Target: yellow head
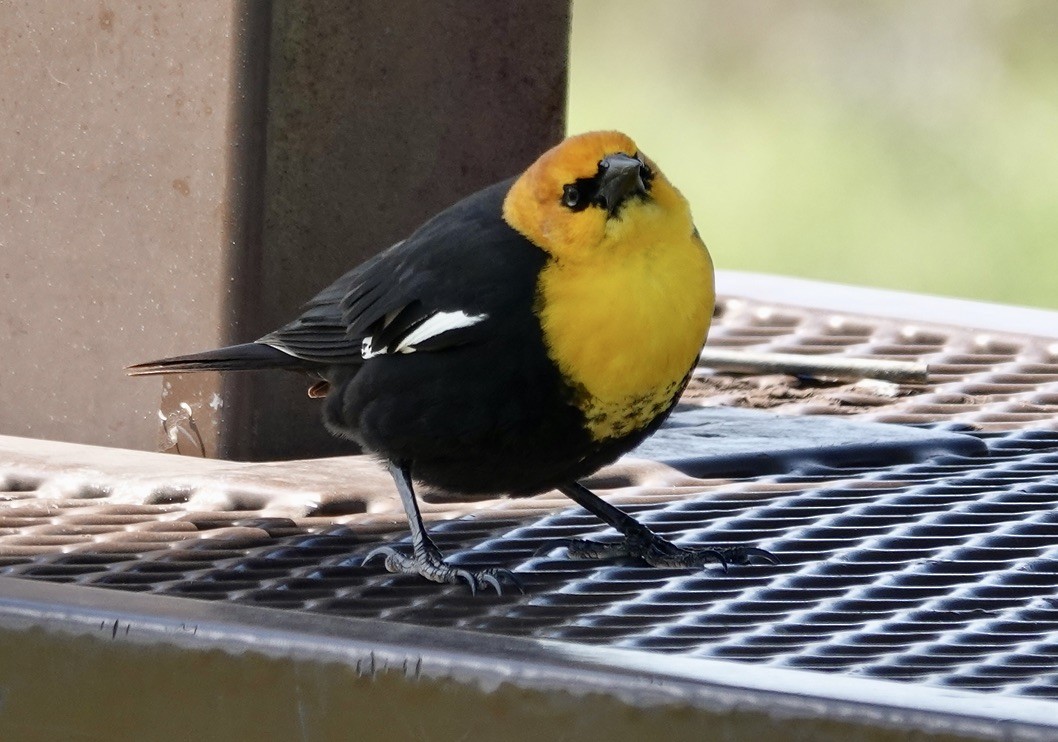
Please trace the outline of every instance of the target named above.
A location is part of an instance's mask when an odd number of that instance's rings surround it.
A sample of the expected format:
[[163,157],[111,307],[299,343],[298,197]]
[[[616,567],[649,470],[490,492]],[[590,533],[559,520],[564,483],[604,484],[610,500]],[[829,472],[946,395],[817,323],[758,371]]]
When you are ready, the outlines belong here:
[[628,136],[615,132],[597,132],[571,137],[544,154],[513,184],[504,202],[503,214],[507,223],[550,256],[539,275],[535,311],[539,316],[548,354],[573,389],[587,429],[597,441],[634,435],[672,407],[696,362],[707,332],[713,308],[713,272],[708,252],[696,232],[687,202]]
[[693,231],[690,209],[685,199],[627,135],[614,131],[600,131],[570,137],[539,157],[515,182],[505,199],[503,214],[509,225],[560,261],[593,261],[605,255],[607,260],[614,259],[613,250],[637,244],[633,232],[682,232],[685,236]]

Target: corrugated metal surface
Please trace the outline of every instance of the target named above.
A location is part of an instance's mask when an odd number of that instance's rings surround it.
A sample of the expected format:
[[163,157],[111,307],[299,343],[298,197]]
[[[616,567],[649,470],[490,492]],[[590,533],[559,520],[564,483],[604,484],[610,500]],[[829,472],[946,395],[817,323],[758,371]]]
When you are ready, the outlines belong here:
[[61,477],[7,460],[0,468],[0,572],[11,576],[442,627],[822,671],[1027,697],[1058,699],[1058,348],[1053,339],[905,323],[728,298],[710,344],[777,351],[928,360],[934,374],[923,387],[825,383],[816,380],[702,375],[687,395],[691,402],[769,409],[782,414],[823,414],[960,430],[984,440],[987,455],[952,454],[877,464],[792,463],[780,472],[733,471],[714,478],[691,477],[657,464],[628,462],[598,475],[595,485],[657,530],[687,543],[758,544],[778,554],[781,564],[690,571],[569,560],[559,550],[535,555],[550,540],[599,533],[599,523],[558,496],[481,503],[462,509],[446,504],[426,506],[438,544],[464,564],[506,566],[525,580],[526,594],[470,597],[466,590],[360,567],[356,558],[383,537],[401,537],[404,526],[383,478],[372,479],[371,491],[340,494],[341,466],[333,461],[319,464],[337,484],[330,495],[283,496],[283,487],[197,478],[66,472]]

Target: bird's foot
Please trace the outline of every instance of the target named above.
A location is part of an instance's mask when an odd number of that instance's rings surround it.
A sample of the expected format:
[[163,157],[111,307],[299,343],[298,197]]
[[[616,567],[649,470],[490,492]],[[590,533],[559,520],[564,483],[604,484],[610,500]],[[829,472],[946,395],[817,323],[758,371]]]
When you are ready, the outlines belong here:
[[434,582],[455,584],[466,583],[474,595],[480,589],[485,590],[492,587],[498,595],[502,593],[502,585],[505,580],[513,585],[521,592],[525,593],[521,581],[510,571],[505,569],[491,568],[480,570],[471,570],[455,567],[446,562],[438,550],[434,548],[418,549],[410,556],[390,546],[382,546],[373,550],[364,557],[362,566],[378,556],[384,556],[384,566],[389,572],[403,574],[417,574]]
[[776,565],[780,561],[771,553],[758,547],[735,546],[686,548],[679,546],[645,528],[646,533],[627,536],[621,540],[612,542],[600,542],[584,539],[568,539],[550,543],[544,548],[549,550],[558,545],[565,547],[569,556],[575,559],[610,559],[624,557],[638,558],[655,567],[680,568],[699,568],[715,562],[725,569],[730,565],[751,564],[754,557]]

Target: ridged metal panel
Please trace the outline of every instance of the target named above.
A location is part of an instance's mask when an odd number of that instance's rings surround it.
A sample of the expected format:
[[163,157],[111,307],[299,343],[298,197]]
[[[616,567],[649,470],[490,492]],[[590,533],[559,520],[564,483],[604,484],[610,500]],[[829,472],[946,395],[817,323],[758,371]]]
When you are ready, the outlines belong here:
[[774,551],[782,563],[693,571],[569,560],[558,550],[536,555],[548,541],[603,532],[598,521],[555,496],[454,507],[441,503],[426,507],[438,545],[464,565],[508,566],[525,581],[526,593],[470,597],[464,587],[441,586],[359,565],[358,558],[382,537],[403,537],[403,525],[389,493],[297,503],[240,491],[202,493],[196,486],[120,483],[101,473],[60,487],[46,475],[0,464],[0,571],[10,576],[417,624],[838,673],[1025,697],[1058,699],[1058,353],[1054,340],[905,323],[731,299],[724,301],[710,344],[776,351],[927,360],[934,373],[923,387],[829,383],[784,377],[701,376],[687,395],[690,402],[770,409],[783,414],[824,414],[959,430],[981,438],[989,449],[985,456],[946,454],[924,460],[853,466],[802,463],[778,472],[733,471],[719,478],[695,478],[654,464],[630,462],[597,475],[594,485],[656,529],[686,544],[753,543]]

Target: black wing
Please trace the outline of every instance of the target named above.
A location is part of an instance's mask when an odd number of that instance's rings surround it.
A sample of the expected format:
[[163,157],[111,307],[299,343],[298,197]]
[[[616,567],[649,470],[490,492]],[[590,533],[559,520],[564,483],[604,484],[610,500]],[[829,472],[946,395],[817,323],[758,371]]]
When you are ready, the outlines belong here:
[[348,292],[356,285],[359,275],[373,263],[401,245],[397,244],[346,273],[308,302],[302,314],[292,322],[260,338],[255,342],[274,347],[294,356],[309,361],[326,364],[355,364],[361,362],[361,339],[350,337],[342,317],[341,303]]
[[472,323],[456,326],[416,341],[412,350],[431,351],[474,342],[502,329],[502,323],[511,312],[530,311],[537,276],[546,255],[502,221],[502,202],[514,179],[500,182],[469,197],[437,215],[409,237],[342,276],[310,301],[301,317],[258,340],[299,358],[323,364],[360,364],[367,355],[397,351],[409,338],[414,340],[416,328],[445,327],[444,318],[464,316],[475,319]]

